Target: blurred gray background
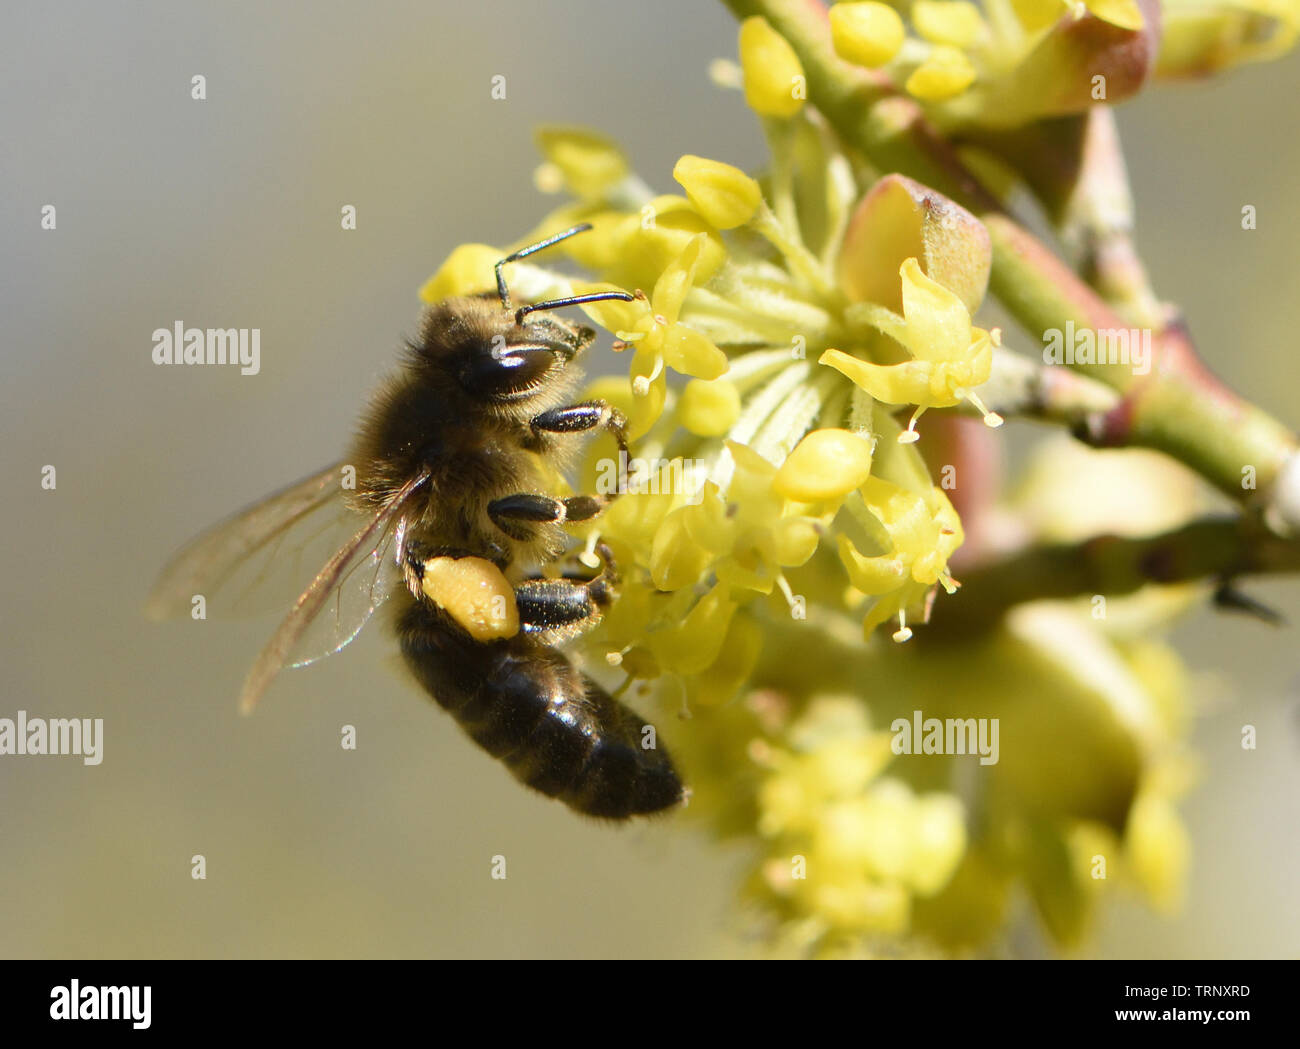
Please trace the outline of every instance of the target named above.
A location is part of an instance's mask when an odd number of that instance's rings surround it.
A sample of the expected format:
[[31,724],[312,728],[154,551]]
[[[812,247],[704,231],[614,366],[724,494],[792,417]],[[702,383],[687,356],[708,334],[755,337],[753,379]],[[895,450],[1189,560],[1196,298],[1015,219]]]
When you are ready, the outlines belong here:
[[[334,459],[343,449],[360,404],[418,318],[417,289],[454,244],[514,240],[552,204],[533,189],[531,129],[539,122],[587,123],[619,137],[647,182],[668,191],[673,160],[690,151],[752,167],[765,150],[741,99],[708,83],[708,60],[735,54],[735,23],[719,4],[698,1],[506,3],[8,3],[0,20],[0,187],[4,528],[0,715],[104,717],[105,762],[91,769],[74,758],[0,758],[0,956],[700,956],[748,950],[728,901],[743,857],[667,825],[609,830],[523,791],[401,676],[392,639],[372,628],[339,657],[280,677],[256,718],[238,718],[233,696],[274,620],[147,623],[139,611],[156,571],[178,544],[230,511]],[[1156,89],[1119,113],[1139,203],[1140,239],[1163,297],[1183,303],[1206,358],[1252,399],[1298,423],[1296,333],[1300,328],[1298,61],[1293,57],[1215,82]],[[1296,955],[1300,678],[1296,631],[1202,613],[1178,628],[1179,648],[1200,672],[1202,785],[1184,808],[1197,846],[1188,908],[1172,920],[1126,905],[1111,908],[1089,953],[1106,956]],[[262,373],[152,365],[151,331],[174,323],[262,328]],[[1300,620],[1295,582],[1256,585],[1252,592]],[[1259,751],[1240,751],[1240,725],[1259,726]],[[339,726],[357,725],[359,750],[340,750]],[[359,230],[338,229],[342,204],[357,205]],[[1259,230],[1239,230],[1243,203],[1257,205]],[[40,206],[57,205],[58,231],[39,229]],[[58,490],[40,490],[42,465],[57,465]],[[192,75],[207,76],[207,102],[190,100]],[[504,883],[487,876],[496,853],[510,863]],[[190,879],[190,856],[206,856],[207,881]],[[507,76],[507,100],[490,99],[495,74]]]

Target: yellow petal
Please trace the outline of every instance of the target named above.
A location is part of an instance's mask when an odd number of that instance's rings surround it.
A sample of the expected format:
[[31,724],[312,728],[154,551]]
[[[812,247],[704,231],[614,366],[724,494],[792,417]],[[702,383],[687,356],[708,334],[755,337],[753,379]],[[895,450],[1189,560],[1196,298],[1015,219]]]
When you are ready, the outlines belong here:
[[753,16],[742,21],[739,34],[739,48],[747,104],[756,112],[765,116],[788,118],[798,113],[806,97],[805,78],[798,58],[790,44],[761,16]]
[[697,234],[687,241],[682,251],[664,270],[655,284],[651,299],[654,314],[663,318],[667,325],[672,325],[677,321],[682,304],[692,285],[706,239],[705,234]]
[[701,246],[694,279],[701,283],[710,279],[725,264],[727,252],[720,235],[684,196],[665,195],[648,202],[639,212],[624,216],[619,225],[615,239],[618,249],[600,275],[628,289],[651,289],[664,270],[677,261],[693,238],[703,234],[705,239]]
[[969,355],[972,342],[972,329],[970,315],[962,301],[951,291],[923,273],[915,258],[908,258],[901,266],[903,310],[907,323],[906,345],[915,358],[936,363],[959,360]]
[[936,393],[934,379],[936,366],[925,361],[909,361],[898,365],[882,366],[863,361],[833,349],[825,352],[820,359],[820,363],[830,366],[845,376],[875,399],[890,404],[912,404],[928,407],[949,407],[959,402],[941,382]]
[[1120,28],[1135,31],[1142,29],[1145,24],[1140,10],[1135,0],[1084,0],[1089,12],[1098,18]]
[[873,596],[887,594],[903,586],[908,578],[908,569],[900,558],[887,555],[875,557],[867,557],[860,554],[846,535],[839,536],[839,555],[853,585],[865,594]]
[[761,200],[761,191],[758,183],[737,168],[727,164],[688,154],[679,159],[673,170],[673,177],[682,186],[695,209],[717,229],[729,229],[742,225],[753,217]]
[[479,293],[495,288],[495,265],[506,253],[496,248],[482,244],[465,244],[457,247],[433,276],[420,289],[419,296],[425,303],[435,303],[447,298]]
[[690,432],[699,436],[709,437],[720,436],[730,430],[739,417],[741,406],[740,392],[733,383],[723,380],[707,381],[693,378],[684,388],[677,410],[680,424]]
[[877,2],[836,3],[829,12],[833,48],[837,54],[847,61],[870,68],[877,68],[891,61],[901,48],[905,37],[905,30],[900,16],[891,6]]
[[[949,45],[958,48],[968,48],[977,41],[984,27],[982,16],[975,5],[964,0],[916,0],[911,9],[912,24],[921,36],[932,43]],[[1132,3],[1132,0],[1118,0],[1123,3]]]
[[729,587],[720,582],[699,600],[689,614],[673,629],[652,633],[647,642],[662,666],[677,673],[687,675],[699,673],[707,668],[716,660],[726,638],[731,619],[738,605],[729,595]]
[[661,350],[665,363],[680,373],[706,380],[718,379],[727,372],[729,365],[726,355],[703,334],[681,323],[677,323],[668,327],[664,333]]
[[632,360],[631,373],[633,388],[632,408],[628,415],[628,435],[630,440],[635,440],[645,435],[659,418],[662,413],[666,397],[666,374],[658,354],[639,348]]
[[[614,299],[584,304],[580,308],[589,318],[602,328],[613,333],[617,339],[629,342],[637,342],[654,329],[653,315],[649,304],[643,297],[630,301]],[[574,296],[626,290],[605,282],[585,282],[577,281],[572,284]]]
[[712,559],[712,555],[694,542],[687,531],[685,514],[696,508],[688,506],[673,511],[666,517],[656,533],[651,553],[650,566],[652,580],[659,590],[672,591],[697,584]]

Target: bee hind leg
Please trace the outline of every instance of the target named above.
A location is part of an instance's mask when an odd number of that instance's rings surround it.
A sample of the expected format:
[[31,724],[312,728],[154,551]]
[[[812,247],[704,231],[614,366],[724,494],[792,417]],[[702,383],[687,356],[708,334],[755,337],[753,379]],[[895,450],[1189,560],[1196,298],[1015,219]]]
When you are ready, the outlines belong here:
[[614,598],[618,579],[609,548],[602,543],[596,547],[604,563],[600,572],[591,579],[560,578],[556,579],[539,577],[524,580],[515,587],[515,594],[521,632],[546,645],[554,645],[581,635],[596,625]]

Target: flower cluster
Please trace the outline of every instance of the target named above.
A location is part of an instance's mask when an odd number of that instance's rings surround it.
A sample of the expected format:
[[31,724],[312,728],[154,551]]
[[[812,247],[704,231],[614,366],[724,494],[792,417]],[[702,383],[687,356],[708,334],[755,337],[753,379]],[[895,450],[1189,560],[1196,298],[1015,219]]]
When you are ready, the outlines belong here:
[[1291,48],[1300,29],[1300,5],[1293,0],[1069,0],[920,0],[902,5],[871,1],[838,3],[829,10],[833,45],[840,58],[870,70],[927,106],[934,120],[946,126],[1014,127],[1041,118],[1080,112],[1099,101],[1117,102],[1137,91],[1149,75],[1180,77],[1202,75],[1241,63],[1273,58]]
[[[999,330],[975,325],[991,272],[990,235],[975,215],[906,176],[879,173],[842,145],[800,89],[802,70],[793,48],[761,17],[741,24],[739,65],[714,68],[762,118],[772,161],[758,179],[716,160],[686,154],[671,172],[681,192],[655,194],[612,141],[592,131],[556,126],[539,132],[538,188],[570,197],[520,243],[536,241],[584,222],[592,229],[557,246],[591,275],[582,281],[525,260],[510,275],[520,300],[624,290],[630,297],[581,307],[630,358],[627,377],[596,378],[586,393],[622,410],[643,476],[597,520],[575,528],[590,555],[599,540],[613,550],[621,575],[618,601],[581,645],[591,672],[622,676],[618,689],[678,698],[694,719],[671,740],[694,792],[690,813],[757,851],[749,892],[780,920],[778,935],[804,951],[986,950],[998,941],[1017,891],[1027,892],[1057,943],[1077,943],[1095,901],[1110,883],[1137,885],[1158,906],[1176,904],[1188,850],[1173,802],[1186,785],[1184,678],[1176,657],[1148,634],[1172,609],[1167,601],[1125,634],[1075,604],[1026,604],[976,637],[917,650],[909,622],[926,621],[937,596],[960,587],[950,566],[964,540],[962,520],[917,443],[922,412],[961,406],[995,429],[1003,420],[980,397],[1002,343]],[[1159,23],[1155,5],[1127,0],[1022,0],[974,3],[919,0],[905,6],[913,37],[893,4],[840,3],[829,11],[835,51],[919,99],[939,126],[1014,125],[1091,105],[1086,79],[1059,73],[1092,62],[1104,72],[1121,47],[1146,46]],[[1165,3],[1165,40],[1182,41],[1160,70],[1169,74],[1256,58],[1295,34],[1297,4],[1283,0],[1200,5]],[[1000,759],[900,750],[897,723],[924,716],[1000,725]],[[490,290],[501,247],[460,246],[421,291],[426,301]],[[574,487],[589,492],[617,447],[606,436],[591,440]],[[1008,508],[1028,533],[1038,528],[1033,506],[1071,504],[1069,489]],[[1033,86],[1052,67],[1052,92]]]

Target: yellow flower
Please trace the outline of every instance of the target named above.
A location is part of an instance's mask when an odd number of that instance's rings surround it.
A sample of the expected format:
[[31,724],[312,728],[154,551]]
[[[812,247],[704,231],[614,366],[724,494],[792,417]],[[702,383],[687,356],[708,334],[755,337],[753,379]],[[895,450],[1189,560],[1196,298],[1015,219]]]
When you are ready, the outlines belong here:
[[[717,379],[727,371],[727,356],[696,329],[679,322],[682,305],[693,284],[707,239],[705,233],[691,237],[682,253],[660,274],[649,301],[642,295],[632,302],[608,301],[584,305],[583,309],[592,319],[624,341],[636,345],[637,351],[633,364],[633,392],[636,396],[630,436],[635,438],[644,434],[662,412],[665,388],[663,370],[665,365],[681,373],[707,380]],[[613,289],[612,285],[575,283],[575,291],[582,294]]]
[[893,639],[903,642],[912,636],[906,624],[907,609],[927,598],[937,582],[952,594],[959,586],[948,572],[947,561],[964,540],[960,519],[944,492],[937,487],[922,495],[872,476],[861,486],[862,503],[888,536],[889,548],[875,557],[862,554],[847,535],[839,536],[839,554],[854,587],[864,595],[878,597],[864,620],[864,633],[869,634],[881,623],[897,614],[900,625]]
[[668,537],[662,544],[656,535],[656,561],[651,571],[660,587],[673,580],[667,566],[679,564],[683,558],[698,557],[711,566],[718,579],[740,588],[769,594],[781,577],[781,569],[804,564],[815,551],[819,539],[816,519],[798,515],[787,515],[787,501],[773,488],[777,468],[749,447],[730,441],[726,445],[736,464],[725,497],[715,482],[706,483],[700,503],[686,506],[670,514],[660,532]]
[[832,348],[821,355],[820,362],[838,370],[875,399],[889,404],[914,404],[919,406],[907,429],[899,437],[900,443],[910,443],[918,439],[915,422],[926,408],[954,406],[965,398],[983,412],[986,425],[1001,426],[1001,417],[987,410],[973,389],[987,381],[992,369],[992,349],[1000,334],[972,326],[969,311],[957,296],[924,274],[915,258],[908,258],[901,266],[903,317],[879,306],[868,310],[870,322],[905,346],[915,359],[895,365],[875,365]]

